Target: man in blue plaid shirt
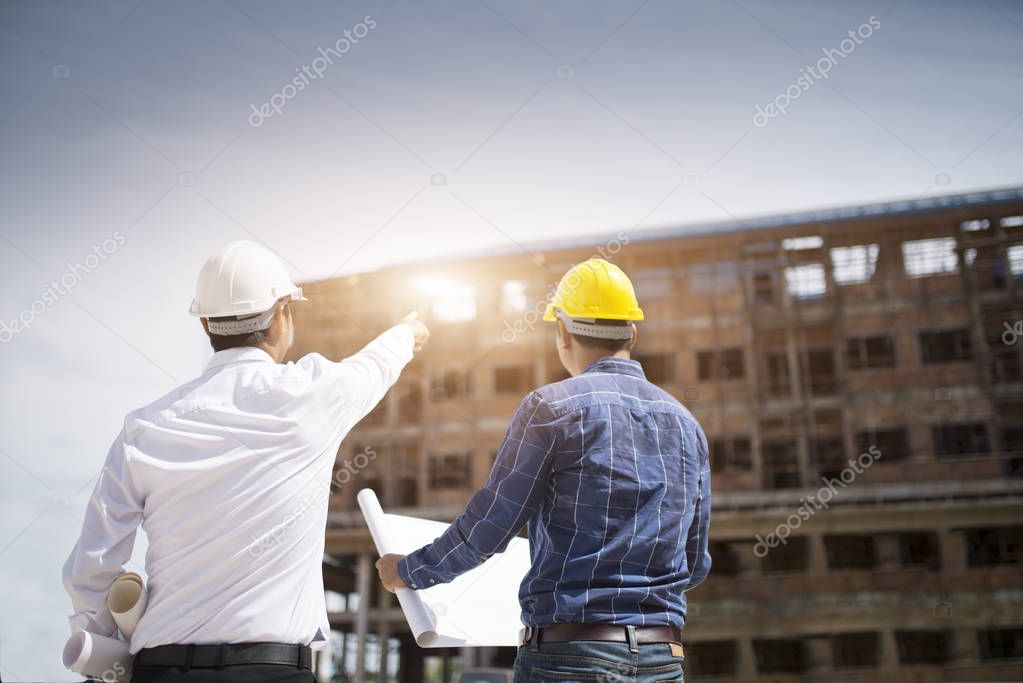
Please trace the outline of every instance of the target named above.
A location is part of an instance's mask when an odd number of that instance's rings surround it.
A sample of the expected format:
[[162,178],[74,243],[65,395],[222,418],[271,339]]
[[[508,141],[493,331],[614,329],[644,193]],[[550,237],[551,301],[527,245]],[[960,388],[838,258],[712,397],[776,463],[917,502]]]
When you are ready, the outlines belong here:
[[376,563],[385,587],[421,589],[451,580],[502,551],[524,525],[528,526],[532,566],[520,586],[519,595],[527,636],[516,660],[516,681],[593,680],[614,671],[616,681],[682,681],[681,631],[686,617],[686,592],[704,580],[709,570],[710,473],[706,435],[691,413],[669,394],[647,381],[639,363],[629,358],[637,333],[634,321],[644,319],[629,279],[618,267],[598,258],[572,268],[559,284],[544,319],[557,321],[557,349],[570,378],[532,391],[517,409],[487,482],[442,536],[407,556],[387,555]]

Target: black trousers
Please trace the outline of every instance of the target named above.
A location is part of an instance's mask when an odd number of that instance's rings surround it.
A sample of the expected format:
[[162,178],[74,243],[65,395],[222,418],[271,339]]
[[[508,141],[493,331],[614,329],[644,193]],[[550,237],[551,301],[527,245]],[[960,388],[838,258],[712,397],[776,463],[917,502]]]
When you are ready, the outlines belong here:
[[225,682],[238,683],[257,683],[274,681],[284,683],[315,683],[316,679],[311,671],[285,665],[269,665],[245,664],[218,669],[212,668],[192,668],[187,671],[178,667],[147,666],[136,667],[132,673],[131,683],[217,683]]

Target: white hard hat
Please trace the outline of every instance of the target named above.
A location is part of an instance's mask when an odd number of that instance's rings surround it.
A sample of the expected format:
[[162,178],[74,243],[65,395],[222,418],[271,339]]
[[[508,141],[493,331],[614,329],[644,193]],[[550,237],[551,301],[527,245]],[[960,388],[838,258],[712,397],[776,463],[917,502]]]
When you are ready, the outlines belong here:
[[234,316],[247,320],[209,322],[211,332],[215,334],[240,334],[265,329],[271,324],[276,303],[284,297],[294,301],[305,301],[301,288],[294,284],[280,258],[264,247],[251,241],[236,241],[224,245],[207,260],[199,274],[195,295],[189,310],[192,315],[207,318]]

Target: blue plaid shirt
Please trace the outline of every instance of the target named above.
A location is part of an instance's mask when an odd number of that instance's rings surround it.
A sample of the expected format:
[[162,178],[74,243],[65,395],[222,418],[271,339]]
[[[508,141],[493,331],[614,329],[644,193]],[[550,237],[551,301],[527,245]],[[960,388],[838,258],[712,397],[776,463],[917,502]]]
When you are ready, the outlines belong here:
[[711,498],[707,440],[695,417],[672,396],[647,381],[638,361],[605,357],[575,377],[540,388],[527,396],[516,411],[487,482],[442,536],[398,562],[398,570],[407,586],[417,590],[451,580],[505,549],[512,537],[527,523],[532,564],[519,589],[523,623],[536,628],[559,623],[599,623],[683,626],[686,617],[685,592],[703,581],[712,565],[707,546]]

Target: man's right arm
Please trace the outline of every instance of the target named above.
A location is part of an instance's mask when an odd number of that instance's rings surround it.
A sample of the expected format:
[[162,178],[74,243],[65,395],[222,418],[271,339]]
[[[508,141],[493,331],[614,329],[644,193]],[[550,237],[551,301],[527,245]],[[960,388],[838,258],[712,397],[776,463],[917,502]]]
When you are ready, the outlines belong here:
[[72,601],[74,612],[69,619],[72,633],[83,630],[105,636],[113,636],[116,627],[106,602],[109,589],[115,578],[124,571],[124,566],[131,558],[138,526],[141,522],[144,498],[132,483],[125,448],[125,436],[123,431],[111,447],[86,509],[81,533],[63,568],[64,585]]
[[465,509],[439,538],[398,561],[396,569],[404,585],[413,589],[426,588],[437,583],[445,583],[481,564],[494,554],[503,551],[540,505],[547,487],[558,431],[551,408],[538,393],[533,392],[523,400],[515,414],[496,456],[494,465],[486,484],[472,496]]

